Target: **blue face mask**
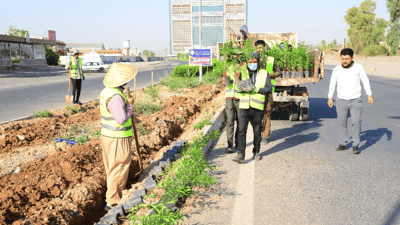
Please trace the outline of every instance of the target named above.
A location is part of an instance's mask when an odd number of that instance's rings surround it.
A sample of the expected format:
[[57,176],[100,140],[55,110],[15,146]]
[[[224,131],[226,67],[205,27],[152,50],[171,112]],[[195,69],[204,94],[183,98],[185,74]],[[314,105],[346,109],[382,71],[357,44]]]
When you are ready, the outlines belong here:
[[253,71],[257,70],[257,63],[252,63],[248,65],[248,68]]

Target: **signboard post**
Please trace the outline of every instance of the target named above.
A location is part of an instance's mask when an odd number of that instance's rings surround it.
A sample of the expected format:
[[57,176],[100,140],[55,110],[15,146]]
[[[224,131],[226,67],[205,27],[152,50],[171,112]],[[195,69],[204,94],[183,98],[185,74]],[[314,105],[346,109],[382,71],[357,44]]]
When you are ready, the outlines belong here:
[[211,66],[212,64],[212,59],[211,50],[209,49],[191,49],[189,52],[189,65],[192,66],[199,66],[200,82],[202,79],[202,66]]

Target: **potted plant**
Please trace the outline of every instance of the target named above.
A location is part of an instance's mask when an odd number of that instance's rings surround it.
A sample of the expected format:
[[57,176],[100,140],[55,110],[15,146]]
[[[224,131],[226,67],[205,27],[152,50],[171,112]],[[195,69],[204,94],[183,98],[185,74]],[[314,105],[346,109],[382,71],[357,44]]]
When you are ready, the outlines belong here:
[[306,54],[304,62],[304,75],[305,77],[309,77],[310,75],[310,71],[309,71],[311,67],[311,58],[310,54]]

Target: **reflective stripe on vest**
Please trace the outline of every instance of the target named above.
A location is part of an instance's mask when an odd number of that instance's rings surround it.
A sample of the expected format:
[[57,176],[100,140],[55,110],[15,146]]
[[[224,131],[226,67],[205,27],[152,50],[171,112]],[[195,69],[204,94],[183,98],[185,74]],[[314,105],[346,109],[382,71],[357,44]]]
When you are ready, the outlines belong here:
[[[72,57],[70,58],[71,66],[71,77],[78,77],[77,70],[76,61],[74,57]],[[78,58],[79,64],[81,75],[81,77],[84,77],[82,70],[82,59],[80,58]]]
[[107,87],[101,92],[100,97],[100,110],[102,117],[102,125],[101,134],[108,137],[116,138],[120,138],[129,137],[133,136],[132,123],[132,119],[130,118],[122,125],[116,122],[107,108],[107,101],[115,95],[121,95],[127,104],[127,100],[124,94],[117,88],[113,88]]
[[[265,96],[266,95],[250,92],[252,93],[241,93],[241,96],[239,106],[240,109],[248,109],[251,107],[260,110],[264,110]],[[266,82],[268,78],[268,72],[265,70],[260,70],[257,75],[256,80],[255,86],[260,89],[265,87]],[[249,75],[247,73],[247,76],[242,77],[242,80],[250,79]]]
[[266,45],[271,49],[273,49],[278,43],[278,41],[274,40],[267,40],[269,41],[265,41]]

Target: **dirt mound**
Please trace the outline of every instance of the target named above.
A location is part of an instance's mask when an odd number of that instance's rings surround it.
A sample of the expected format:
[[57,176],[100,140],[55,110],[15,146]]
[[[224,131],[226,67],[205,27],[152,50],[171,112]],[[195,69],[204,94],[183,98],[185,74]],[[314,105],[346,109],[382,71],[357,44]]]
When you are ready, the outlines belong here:
[[[21,166],[21,170],[15,174],[10,174],[0,178],[0,224],[24,224],[28,221],[35,224],[92,224],[106,213],[101,209],[105,206],[106,178],[102,156],[102,151],[99,140],[93,140],[81,146],[76,145],[66,150],[54,153],[49,156]],[[150,134],[140,136],[141,153],[145,168],[149,165],[148,160],[156,155],[160,148],[168,145],[182,134],[185,127],[190,126],[205,106],[210,105],[211,101],[223,89],[215,86],[203,86],[184,96],[173,96],[163,104],[163,110],[151,115],[141,117],[143,127],[148,130]],[[4,138],[0,144],[2,152],[12,151],[19,146],[33,145],[49,141],[49,137],[55,137],[69,129],[68,125],[76,123],[82,123],[87,121],[100,119],[99,108],[94,108],[67,118],[61,117],[36,120],[36,123],[30,122],[16,122],[3,127],[2,134]],[[139,171],[137,159],[133,156],[128,181],[128,185],[135,183],[138,178],[133,176]],[[19,140],[17,135],[24,136],[25,140]],[[44,132],[48,137],[41,137]]]
[[70,125],[82,123],[90,121],[95,121],[101,118],[100,112],[98,107],[88,107],[85,109],[81,109],[81,112],[70,116],[68,115],[69,111],[64,109],[54,113],[54,117],[39,119],[28,121],[15,122],[1,126],[0,129],[0,154],[8,153],[12,153],[20,147],[29,146],[41,145],[53,140],[54,138],[58,137],[67,132],[71,129]]

